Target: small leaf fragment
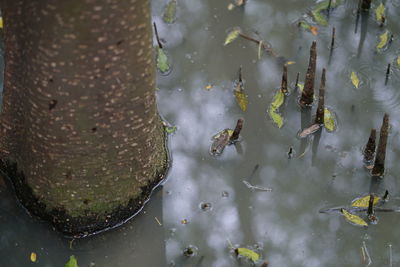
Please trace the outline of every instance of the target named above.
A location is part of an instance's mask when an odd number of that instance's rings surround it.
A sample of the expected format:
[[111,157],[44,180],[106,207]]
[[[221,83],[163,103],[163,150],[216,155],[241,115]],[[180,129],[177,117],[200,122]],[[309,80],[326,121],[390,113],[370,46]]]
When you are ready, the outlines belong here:
[[326,108],[324,110],[324,125],[325,129],[329,132],[332,132],[336,130],[336,124],[337,126],[336,119],[333,113],[330,109]]
[[388,45],[389,41],[389,32],[387,29],[384,33],[379,36],[379,42],[376,47],[378,51],[378,52],[382,50]]
[[297,62],[293,61],[287,61],[285,64],[286,66],[295,64]]
[[236,28],[234,29],[228,33],[228,34],[225,40],[224,45],[225,46],[230,43],[232,42],[239,37],[240,31],[240,29]]
[[249,259],[253,261],[253,262],[257,262],[260,258],[259,254],[255,252],[252,250],[245,248],[238,248],[234,250],[237,255],[240,255]]
[[3,19],[4,18],[0,17],[0,29],[4,28],[3,27]]
[[281,128],[283,125],[283,117],[278,113],[277,112],[277,111],[271,108],[269,108],[268,111],[268,113],[270,117],[277,126],[279,128]]
[[311,32],[315,37],[318,33],[318,28],[315,26],[311,26],[310,29]]
[[213,85],[211,84],[207,84],[204,88],[204,89],[209,90],[213,88]]
[[76,259],[74,255],[71,255],[69,261],[63,266],[66,267],[78,267],[77,259]]
[[32,262],[36,262],[37,258],[37,254],[34,252],[33,251],[30,255],[30,259]]
[[176,132],[177,128],[176,126],[167,126],[166,125],[165,130],[168,134],[172,134],[172,133]]
[[229,3],[227,7],[228,10],[230,11],[234,9],[235,7],[235,5],[231,3]]
[[163,19],[165,23],[169,23],[170,24],[174,22],[176,18],[177,1],[175,0],[170,0],[166,6],[164,10]]
[[[354,207],[368,208],[369,205],[370,195],[365,195],[367,196],[357,198],[352,201],[351,206]],[[379,196],[374,196],[374,200],[373,204],[375,205],[378,204],[381,199]]]
[[246,111],[247,110],[248,102],[248,98],[246,94],[245,94],[243,90],[234,90],[234,94],[237,102],[242,111]]
[[376,9],[375,11],[376,19],[378,22],[383,23],[385,19],[385,7],[383,3],[380,3],[380,4]]
[[396,61],[398,66],[399,68],[400,66],[400,56],[398,56]]
[[325,16],[326,15],[323,15],[320,11],[314,10],[312,11],[311,12],[311,13],[316,23],[320,24],[322,26],[327,26],[329,25],[327,20]]
[[311,24],[310,26],[307,22],[303,21],[300,21],[298,24],[298,26],[306,30],[309,30],[310,32],[311,28]]
[[356,73],[353,71],[351,74],[351,81],[352,83],[355,87],[356,88],[358,89],[360,84],[360,81]]
[[260,40],[258,48],[258,58],[260,61],[262,54],[262,48],[263,42],[264,41]]
[[217,156],[221,155],[226,146],[229,144],[230,138],[232,136],[233,132],[233,130],[229,129],[225,129],[223,130],[212,137],[213,142],[210,147],[210,154],[214,156]]
[[285,96],[283,92],[279,88],[276,93],[271,104],[271,108],[275,110],[279,108],[284,102]]
[[344,216],[347,221],[355,225],[362,226],[368,226],[368,224],[360,217],[356,215],[349,213],[346,209],[342,208],[341,211],[341,212]]
[[163,49],[157,46],[156,49],[157,63],[157,67],[161,73],[168,73],[170,69],[169,61],[167,56]]
[[304,89],[304,83],[298,83],[297,85],[298,87],[298,91],[299,89],[300,93],[302,93]]

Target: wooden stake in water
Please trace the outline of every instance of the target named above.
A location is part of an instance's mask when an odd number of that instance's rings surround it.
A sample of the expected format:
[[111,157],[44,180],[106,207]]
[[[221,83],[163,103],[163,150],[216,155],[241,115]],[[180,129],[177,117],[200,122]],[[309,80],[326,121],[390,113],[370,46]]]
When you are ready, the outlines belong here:
[[314,94],[314,84],[316,68],[317,53],[316,46],[316,41],[313,41],[312,46],[311,44],[310,52],[309,63],[305,79],[304,89],[301,96],[300,101],[300,106],[303,108],[309,107],[313,102]]
[[325,67],[322,72],[322,74],[320,86],[319,90],[318,107],[316,113],[315,123],[320,125],[324,124],[324,103],[325,85],[326,78],[325,75],[326,72]]
[[281,86],[281,91],[286,95],[288,95],[287,80],[287,66],[285,65],[283,65],[283,72]]
[[373,161],[375,153],[376,145],[376,129],[371,129],[370,135],[366,146],[363,155],[364,153],[364,161],[368,166]]
[[230,142],[234,142],[238,140],[239,136],[243,126],[244,120],[245,119],[241,118],[239,119],[238,120],[236,126],[233,132],[231,137],[230,138]]
[[389,127],[389,115],[385,112],[380,132],[380,136],[375,160],[373,169],[372,170],[372,175],[375,176],[383,177],[385,168],[384,166],[386,153],[386,148],[388,135]]
[[364,11],[369,11],[369,8],[370,10],[372,0],[362,0],[361,9]]
[[389,79],[391,68],[391,64],[389,63],[387,67],[385,79],[385,85],[387,85]]

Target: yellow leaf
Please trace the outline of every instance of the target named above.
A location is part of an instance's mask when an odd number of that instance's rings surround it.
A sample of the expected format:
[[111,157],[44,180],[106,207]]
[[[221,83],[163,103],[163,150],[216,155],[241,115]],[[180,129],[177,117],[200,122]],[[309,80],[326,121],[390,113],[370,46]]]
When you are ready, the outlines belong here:
[[376,19],[379,22],[383,22],[383,21],[385,17],[385,5],[384,7],[383,3],[379,3],[381,4],[377,7],[375,11]]
[[281,128],[283,125],[283,117],[278,113],[277,113],[275,109],[269,108],[268,111],[268,113],[270,117],[273,121],[278,127],[279,128]]
[[225,40],[224,45],[224,46],[232,42],[236,39],[238,38],[240,31],[241,30],[237,28],[229,32]]
[[263,42],[262,39],[259,43],[258,50],[258,59],[260,60],[262,53],[262,46]]
[[271,104],[271,109],[275,110],[279,108],[284,102],[285,96],[283,92],[279,89],[276,93],[273,99],[273,102]]
[[389,31],[386,30],[383,34],[379,36],[379,42],[377,46],[377,49],[378,51],[384,49],[384,47],[388,44],[389,38]]
[[315,26],[311,26],[310,29],[311,32],[315,37],[318,33],[318,28]]
[[293,61],[287,61],[285,64],[286,66],[295,64],[297,62]]
[[355,225],[362,226],[368,226],[368,224],[360,217],[356,215],[350,213],[346,210],[342,208],[341,211],[344,216],[346,219],[346,220]]
[[229,137],[232,136],[232,135],[234,131],[235,130],[230,129],[226,128],[228,129],[225,129],[219,132],[212,137],[212,140],[214,140],[218,139],[221,135],[223,133],[226,131],[228,132]]
[[324,127],[325,127],[327,131],[332,132],[336,130],[336,119],[333,113],[327,108],[325,108],[324,111]]
[[303,92],[304,88],[304,83],[300,83],[299,81],[298,85],[297,85],[300,92],[301,94]]
[[[351,204],[352,207],[361,207],[365,208],[369,206],[370,195],[368,195],[366,196],[354,199]],[[376,205],[380,201],[380,197],[378,196],[374,196],[374,200],[373,204]]]
[[351,80],[352,84],[356,87],[354,88],[359,88],[360,82],[360,81],[356,73],[353,71],[351,74]]
[[33,251],[30,255],[30,259],[32,262],[36,262],[37,258],[37,254],[34,252]]
[[4,18],[0,17],[0,29],[4,28],[3,27],[3,19]]
[[204,89],[209,90],[213,88],[213,85],[211,84],[209,84],[205,86]]
[[239,255],[243,256],[253,261],[253,262],[257,262],[258,261],[260,257],[259,254],[249,249],[245,248],[238,248],[234,251]]
[[235,97],[240,108],[244,111],[246,111],[248,103],[248,99],[246,94],[241,90],[240,91],[236,90],[234,91]]
[[400,56],[398,56],[397,59],[397,64],[400,68]]

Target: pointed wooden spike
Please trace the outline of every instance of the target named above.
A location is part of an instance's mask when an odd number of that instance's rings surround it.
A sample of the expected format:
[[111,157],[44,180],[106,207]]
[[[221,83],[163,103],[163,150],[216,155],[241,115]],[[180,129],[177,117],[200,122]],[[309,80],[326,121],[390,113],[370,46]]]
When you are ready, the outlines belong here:
[[385,163],[386,149],[388,135],[389,127],[389,115],[385,113],[380,131],[380,135],[377,152],[376,155],[374,166],[372,170],[372,175],[375,176],[383,177],[385,169],[384,164]]
[[324,124],[324,109],[325,111],[324,103],[325,87],[326,75],[326,71],[324,67],[322,74],[319,92],[318,107],[316,112],[316,116],[315,123],[320,125]]
[[371,129],[370,135],[366,146],[364,152],[364,162],[367,164],[371,163],[373,160],[375,155],[376,143],[376,129]]
[[306,108],[304,107],[308,107],[313,103],[314,93],[314,84],[316,68],[317,53],[316,46],[316,41],[313,41],[312,46],[311,44],[310,52],[309,63],[305,79],[304,89],[301,96],[300,103],[301,107]]

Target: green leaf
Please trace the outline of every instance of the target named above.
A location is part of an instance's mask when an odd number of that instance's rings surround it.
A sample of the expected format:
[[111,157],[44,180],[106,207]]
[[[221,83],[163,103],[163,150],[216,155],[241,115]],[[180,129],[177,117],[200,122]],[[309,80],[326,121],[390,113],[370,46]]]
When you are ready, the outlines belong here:
[[298,24],[298,26],[304,29],[305,30],[306,30],[310,31],[311,29],[311,25],[304,21],[300,21]]
[[249,259],[253,261],[253,262],[257,262],[260,258],[259,254],[255,252],[252,250],[245,248],[238,248],[236,249],[235,250],[236,254],[240,255]]
[[[353,200],[351,204],[352,207],[356,207],[367,208],[369,205],[370,195],[365,195],[367,196],[360,197]],[[378,196],[374,196],[374,200],[373,204],[375,205],[378,204],[381,198]]]
[[277,113],[275,109],[269,108],[268,111],[268,113],[270,117],[277,126],[279,128],[281,128],[283,125],[283,117],[278,113]]
[[389,32],[387,29],[384,33],[379,36],[379,42],[376,47],[378,52],[380,52],[382,50],[388,45],[389,41]]
[[321,12],[314,10],[312,11],[311,12],[311,13],[316,23],[317,23],[323,26],[327,26],[329,25],[327,20],[325,16],[325,14],[324,16]]
[[157,67],[161,73],[167,73],[170,69],[169,61],[167,56],[163,49],[159,47],[156,47],[157,63]]
[[239,37],[240,31],[240,29],[238,28],[236,28],[234,29],[228,33],[228,34],[225,40],[224,45],[224,46],[232,42]]
[[271,109],[276,110],[284,103],[285,96],[281,89],[279,89],[276,93],[271,104]]
[[[312,9],[315,11],[319,12],[325,10],[327,10],[329,6],[329,0],[325,0],[320,2]],[[331,8],[334,8],[341,4],[342,0],[332,0],[331,3]]]
[[398,56],[396,61],[398,66],[399,68],[400,66],[400,56]]
[[237,102],[242,111],[246,111],[248,104],[248,100],[247,96],[244,92],[243,90],[234,90],[234,94]]
[[351,81],[352,83],[355,87],[356,88],[358,89],[360,84],[360,81],[356,73],[353,71],[351,74]]
[[300,83],[300,81],[297,85],[300,92],[301,94],[303,92],[304,88],[304,83]]
[[368,226],[368,224],[360,217],[356,215],[350,213],[346,210],[342,208],[341,211],[342,215],[343,214],[347,221],[355,225],[362,226]]
[[385,18],[385,7],[382,2],[381,4],[380,2],[380,4],[376,9],[375,11],[376,19],[378,22],[383,22]]
[[328,132],[332,132],[336,130],[337,125],[335,116],[334,115],[331,111],[330,109],[326,108],[324,110],[324,126]]
[[74,255],[71,255],[69,261],[63,266],[66,267],[78,267],[77,260]]
[[165,130],[168,134],[172,134],[172,133],[176,132],[177,128],[176,126],[167,126],[166,125]]
[[170,24],[174,22],[176,18],[177,1],[175,0],[170,0],[166,6],[164,10],[163,19],[165,23],[170,23]]

